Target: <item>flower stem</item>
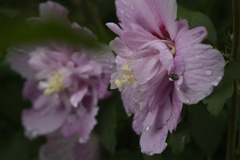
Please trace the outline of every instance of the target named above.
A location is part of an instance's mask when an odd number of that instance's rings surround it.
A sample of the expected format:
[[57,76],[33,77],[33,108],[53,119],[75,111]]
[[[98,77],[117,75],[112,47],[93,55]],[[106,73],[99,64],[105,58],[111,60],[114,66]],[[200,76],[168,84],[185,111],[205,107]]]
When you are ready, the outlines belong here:
[[[237,129],[238,109],[238,80],[235,80],[234,83],[234,90],[233,95],[231,100],[231,104],[229,116],[229,124],[228,133],[227,146],[226,160],[234,160],[236,156],[236,141]],[[239,59],[240,57],[239,53],[240,51],[240,6],[240,1],[238,0],[232,0],[233,16],[233,39],[232,52],[232,56],[233,60],[235,59]]]

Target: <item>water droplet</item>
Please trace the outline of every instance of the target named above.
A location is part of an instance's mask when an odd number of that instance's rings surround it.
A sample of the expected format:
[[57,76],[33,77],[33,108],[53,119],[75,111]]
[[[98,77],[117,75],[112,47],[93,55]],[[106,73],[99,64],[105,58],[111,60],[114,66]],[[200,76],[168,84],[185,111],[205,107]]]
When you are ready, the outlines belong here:
[[180,92],[180,88],[176,88],[178,92],[179,90]]
[[151,79],[149,78],[147,78],[147,81]]
[[135,7],[131,6],[131,9],[134,10],[134,8]]
[[150,126],[148,124],[145,129],[147,132],[150,128]]
[[205,75],[209,75],[208,76],[212,75],[212,70],[205,70]]
[[217,81],[213,81],[211,84],[214,86],[217,86],[218,84],[218,82]]

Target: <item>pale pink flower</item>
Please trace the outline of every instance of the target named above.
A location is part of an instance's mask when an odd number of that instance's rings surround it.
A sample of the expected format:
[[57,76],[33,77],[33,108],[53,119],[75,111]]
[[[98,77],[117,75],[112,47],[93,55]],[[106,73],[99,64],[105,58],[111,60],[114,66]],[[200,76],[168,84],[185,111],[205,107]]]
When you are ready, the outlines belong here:
[[[23,46],[9,48],[8,52],[7,59],[13,69],[21,74],[23,78],[27,79],[24,85],[23,93],[23,97],[32,101],[34,107],[24,110],[22,116],[22,122],[28,136],[33,138],[37,136],[49,134],[58,130],[65,137],[69,137],[78,134],[79,143],[86,143],[93,128],[97,122],[95,118],[98,112],[98,100],[106,98],[111,94],[107,90],[108,83],[113,69],[114,59],[112,52],[108,49],[96,50],[80,46],[71,45],[63,42],[59,42],[47,41],[48,42],[41,43],[27,44]],[[38,20],[40,24],[45,19],[50,17],[55,20],[60,20],[61,17],[67,25],[77,31],[86,32],[91,35],[94,36],[89,30],[82,28],[75,23],[71,24],[66,20],[68,11],[60,5],[49,0],[48,2],[40,4],[40,18],[34,18],[34,20]]]
[[133,128],[137,134],[141,134],[140,144],[142,152],[151,155],[162,152],[167,147],[166,140],[168,133],[176,129],[177,125],[181,120],[181,111],[183,103],[189,104],[193,104],[197,103],[211,93],[214,86],[217,86],[223,75],[225,63],[223,57],[220,52],[205,44],[199,44],[207,37],[207,30],[203,27],[199,27],[189,30],[188,22],[185,20],[176,21],[177,7],[176,0],[116,0],[117,15],[120,21],[119,26],[113,23],[108,23],[107,26],[119,36],[112,41],[110,45],[117,55],[116,62],[118,71],[112,74],[111,79],[111,89],[118,88],[121,92],[122,97],[125,109],[128,114],[134,113]]

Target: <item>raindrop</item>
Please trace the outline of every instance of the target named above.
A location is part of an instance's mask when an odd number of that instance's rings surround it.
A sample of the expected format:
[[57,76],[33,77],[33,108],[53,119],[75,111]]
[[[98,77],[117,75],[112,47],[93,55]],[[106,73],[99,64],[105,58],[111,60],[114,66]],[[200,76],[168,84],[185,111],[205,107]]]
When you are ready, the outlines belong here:
[[148,124],[145,129],[147,132],[150,128],[150,126]]
[[212,75],[212,70],[205,70],[205,75],[209,75],[208,76]]
[[147,81],[151,79],[152,78],[147,78]]

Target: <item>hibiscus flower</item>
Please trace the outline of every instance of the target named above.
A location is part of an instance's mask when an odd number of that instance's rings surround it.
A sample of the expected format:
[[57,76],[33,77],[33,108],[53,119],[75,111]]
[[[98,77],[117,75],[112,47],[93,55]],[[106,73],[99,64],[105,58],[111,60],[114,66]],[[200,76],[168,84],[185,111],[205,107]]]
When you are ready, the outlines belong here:
[[[98,112],[98,100],[106,98],[110,95],[107,88],[114,65],[114,57],[111,51],[106,47],[102,50],[97,50],[61,42],[57,42],[49,40],[45,42],[29,44],[16,47],[11,47],[8,51],[7,59],[13,69],[20,73],[23,78],[27,79],[24,85],[23,93],[23,97],[32,101],[34,107],[24,110],[22,116],[22,122],[28,136],[31,138],[41,135],[45,135],[59,131],[65,137],[70,137],[77,134],[79,143],[86,143],[93,128],[97,122],[95,118]],[[88,29],[80,27],[77,23],[71,24],[67,19],[68,11],[62,6],[57,3],[49,1],[39,5],[41,18],[31,18],[30,20],[39,23],[49,20],[60,21],[74,30],[86,33],[93,37],[95,36]]]
[[189,30],[188,21],[183,19],[177,20],[177,7],[176,0],[116,0],[117,15],[120,21],[119,25],[110,22],[106,25],[119,36],[109,43],[117,55],[116,59],[117,71],[111,75],[111,89],[118,88],[121,94],[125,109],[129,115],[134,114],[134,118],[132,126],[136,133],[141,135],[140,143],[142,152],[151,155],[162,152],[167,147],[166,140],[168,133],[176,129],[177,125],[181,120],[181,110],[184,103],[189,104],[193,104],[197,103],[204,98],[209,95],[222,78],[224,71],[225,62],[220,52],[214,49],[209,45],[200,43],[207,37],[207,30],[203,27],[199,27]]

